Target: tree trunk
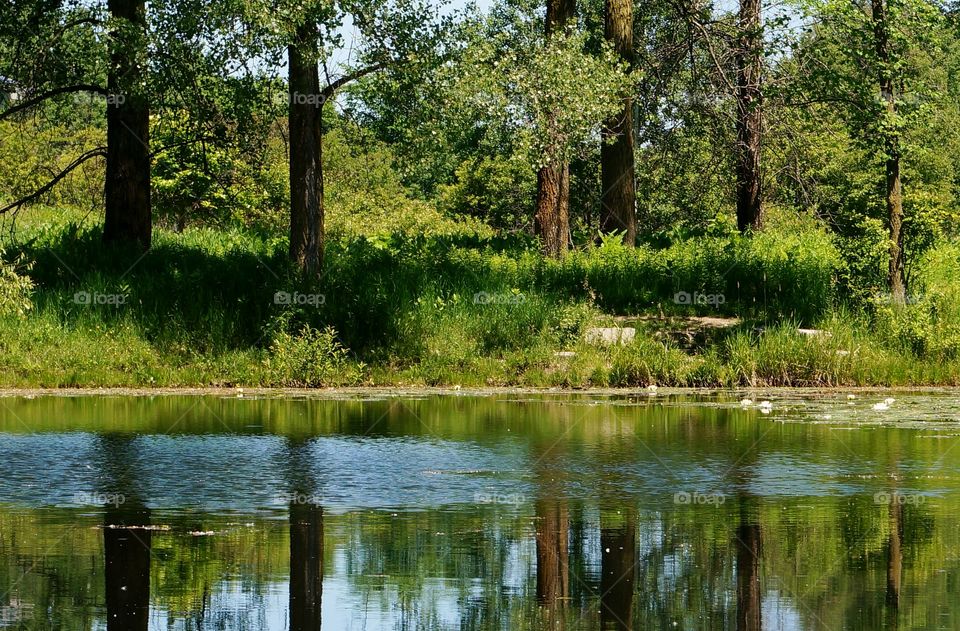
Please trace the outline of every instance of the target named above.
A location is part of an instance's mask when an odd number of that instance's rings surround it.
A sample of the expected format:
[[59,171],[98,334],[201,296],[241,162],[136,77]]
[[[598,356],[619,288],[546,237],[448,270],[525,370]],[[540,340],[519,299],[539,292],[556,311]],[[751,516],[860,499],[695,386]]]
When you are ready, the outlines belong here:
[[552,36],[557,29],[566,27],[569,22],[575,17],[576,11],[576,4],[575,0],[547,0],[547,11],[545,25],[545,32],[547,37]]
[[538,522],[535,534],[536,544],[536,591],[537,599],[544,611],[547,627],[552,628],[563,627],[563,611],[570,595],[569,576],[569,520],[567,506],[563,501],[552,498],[537,501],[535,507]]
[[[888,283],[893,304],[902,305],[906,303],[906,287],[904,273],[902,224],[903,220],[902,193],[899,136],[896,132],[888,131],[884,139],[884,147],[886,155],[885,166],[885,199],[888,218],[890,243],[889,252]],[[877,57],[881,67],[879,79],[880,92],[886,107],[886,116],[893,119],[897,113],[894,89],[893,71],[891,64],[889,47],[888,20],[884,0],[872,0],[871,5]]]
[[[551,161],[540,169],[537,180],[537,198],[535,222],[536,233],[542,240],[545,255],[552,257],[559,257],[566,251],[569,243],[569,165],[565,163],[556,164]],[[574,17],[576,8],[575,0],[547,0],[547,10],[545,24],[545,33],[547,38],[553,37],[557,30],[563,28]]]
[[749,229],[759,229],[762,224],[760,156],[762,127],[762,98],[761,87],[762,57],[762,32],[760,11],[761,7],[760,0],[740,0],[739,19],[739,36],[737,55],[737,87],[736,92],[737,114],[737,163],[736,168],[737,190],[737,218],[738,228],[742,233]]
[[614,528],[604,527],[601,520],[600,540],[601,552],[601,629],[614,629],[628,631],[634,628],[633,619],[633,601],[636,578],[636,514],[631,510],[627,510],[624,524]]
[[566,251],[569,241],[569,165],[549,165],[542,167],[538,174],[538,191],[536,219],[535,223],[537,234],[541,237],[545,254],[552,257],[559,257]]
[[739,500],[740,504],[740,518],[735,541],[737,572],[737,631],[762,631],[760,572],[761,534],[758,512],[758,508],[752,498],[741,496]]
[[319,85],[318,61],[318,33],[315,24],[303,24],[296,29],[296,42],[288,47],[289,83],[288,123],[289,127],[290,227],[290,257],[304,273],[318,274],[323,259],[324,221],[322,164],[322,112],[323,102]]
[[[602,132],[603,142],[601,146],[601,232],[606,233],[624,230],[624,243],[632,247],[636,240],[635,186],[634,159],[633,108],[631,95],[624,98],[622,111],[614,118],[606,122]],[[633,62],[633,0],[605,0],[605,38],[610,41],[621,58],[629,64]]]
[[321,625],[324,538],[323,521],[323,509],[319,506],[301,503],[297,497],[290,503],[290,584],[289,589],[290,627],[291,631],[320,631]]
[[146,58],[145,30],[146,26],[146,13],[144,0],[109,0],[108,7],[111,17],[121,25],[110,33],[111,64],[108,79],[107,114],[107,152],[105,186],[105,218],[103,236],[105,242],[126,242],[135,243],[145,250],[151,246],[152,226],[150,191],[149,106],[144,89]]
[[147,631],[149,619],[151,549],[150,512],[143,506],[133,507],[115,507],[108,506],[104,516],[106,521],[103,531],[104,549],[105,594],[108,631]]

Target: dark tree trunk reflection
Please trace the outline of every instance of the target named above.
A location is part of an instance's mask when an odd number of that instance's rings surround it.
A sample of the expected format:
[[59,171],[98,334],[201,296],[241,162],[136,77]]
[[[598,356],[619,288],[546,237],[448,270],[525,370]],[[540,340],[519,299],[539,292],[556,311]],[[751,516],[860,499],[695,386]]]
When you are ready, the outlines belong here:
[[636,514],[628,510],[626,522],[619,526],[606,528],[601,526],[600,536],[601,550],[601,628],[606,629],[627,630],[633,628],[633,601],[636,578]]
[[762,535],[759,520],[759,511],[754,498],[742,495],[739,499],[740,509],[740,516],[735,538],[737,577],[737,631],[761,631],[761,613],[760,557]]
[[322,598],[324,535],[323,530],[323,507],[293,501],[290,505],[290,581],[289,590],[290,624],[291,631],[318,631],[321,627],[321,610]]
[[289,611],[291,631],[319,631],[321,627],[324,539],[323,507],[319,505],[318,484],[315,478],[311,461],[311,441],[307,438],[290,438],[283,453],[289,496],[290,576],[289,585]]
[[107,511],[104,530],[105,580],[107,619],[107,630],[128,631],[146,630],[148,626],[150,594],[151,538],[149,510],[145,508],[135,509],[122,508]]
[[140,491],[137,463],[139,456],[136,436],[110,433],[100,436],[98,443],[99,468],[103,477],[100,490],[106,502],[103,533],[104,552],[105,594],[108,631],[135,631],[148,629],[150,593],[151,547],[152,543],[151,516]]
[[569,514],[565,502],[552,499],[536,502],[536,511],[538,522],[536,533],[537,579],[537,599],[543,605],[551,609],[563,604],[569,596]]

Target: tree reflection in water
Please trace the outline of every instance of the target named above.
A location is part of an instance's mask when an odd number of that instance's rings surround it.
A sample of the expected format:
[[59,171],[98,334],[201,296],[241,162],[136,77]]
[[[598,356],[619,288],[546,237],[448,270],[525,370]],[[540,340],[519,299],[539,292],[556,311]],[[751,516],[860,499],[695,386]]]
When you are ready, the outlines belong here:
[[623,511],[624,516],[621,524],[604,524],[604,514],[601,515],[600,542],[601,548],[601,580],[600,584],[601,604],[601,625],[602,629],[625,630],[633,629],[633,603],[637,569],[636,532],[637,515],[635,509],[627,508]]
[[318,503],[318,487],[311,466],[309,440],[289,438],[286,443],[287,483],[290,490],[289,512],[290,566],[289,593],[289,618],[291,631],[319,631],[321,627],[323,576],[324,532],[323,509]]
[[152,537],[150,511],[143,502],[136,472],[138,452],[135,435],[109,434],[101,437],[98,444],[102,479],[101,495],[109,501],[105,507],[103,528],[105,593],[108,631],[146,631],[149,621],[151,553]]

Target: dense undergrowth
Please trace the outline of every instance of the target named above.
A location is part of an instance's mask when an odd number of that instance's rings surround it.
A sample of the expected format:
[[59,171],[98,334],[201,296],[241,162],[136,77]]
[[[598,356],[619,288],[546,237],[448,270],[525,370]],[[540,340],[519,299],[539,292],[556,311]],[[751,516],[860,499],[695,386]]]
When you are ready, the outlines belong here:
[[[960,384],[960,246],[944,245],[929,252],[913,285],[911,305],[895,310],[880,295],[856,303],[835,291],[842,261],[826,232],[817,229],[771,230],[748,238],[735,235],[704,236],[630,250],[613,239],[574,252],[561,261],[545,260],[528,241],[496,238],[467,224],[439,225],[428,237],[407,232],[366,236],[345,232],[330,240],[323,276],[308,282],[294,274],[285,259],[285,240],[238,229],[159,230],[149,253],[107,251],[101,246],[99,228],[77,215],[67,222],[51,213],[38,213],[6,246],[0,278],[0,386],[213,385],[275,385],[302,386],[374,384],[584,386],[886,385]],[[737,316],[740,321],[698,343],[681,345],[672,334],[684,316]],[[629,344],[608,346],[586,341],[587,328],[616,325],[640,315],[637,337]],[[825,334],[803,335],[800,327],[821,329]]]

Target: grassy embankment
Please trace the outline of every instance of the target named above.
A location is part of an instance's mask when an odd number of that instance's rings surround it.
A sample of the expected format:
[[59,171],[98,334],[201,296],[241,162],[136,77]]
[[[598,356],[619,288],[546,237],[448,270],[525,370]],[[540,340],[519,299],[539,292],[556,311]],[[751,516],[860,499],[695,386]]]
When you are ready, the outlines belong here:
[[[328,245],[326,270],[319,282],[307,283],[293,274],[285,260],[284,238],[236,230],[191,229],[179,234],[158,228],[150,253],[107,251],[94,220],[34,209],[6,247],[6,269],[0,276],[0,387],[263,385],[525,385],[529,386],[944,385],[960,385],[960,247],[946,244],[928,254],[912,282],[919,301],[898,312],[879,300],[855,302],[837,287],[844,263],[825,233],[809,226],[775,229],[749,239],[736,236],[701,237],[660,248],[627,249],[613,243],[573,253],[561,262],[543,260],[532,246],[450,229],[427,237],[335,236]],[[584,340],[588,327],[636,325],[638,337],[627,345],[603,346]],[[691,332],[679,316],[738,316],[734,326]],[[28,306],[8,263],[20,257],[19,274],[33,281]],[[798,326],[828,330],[830,335],[803,336]],[[300,305],[278,304],[276,292],[284,292]],[[683,304],[684,293],[701,295],[701,304]]]

